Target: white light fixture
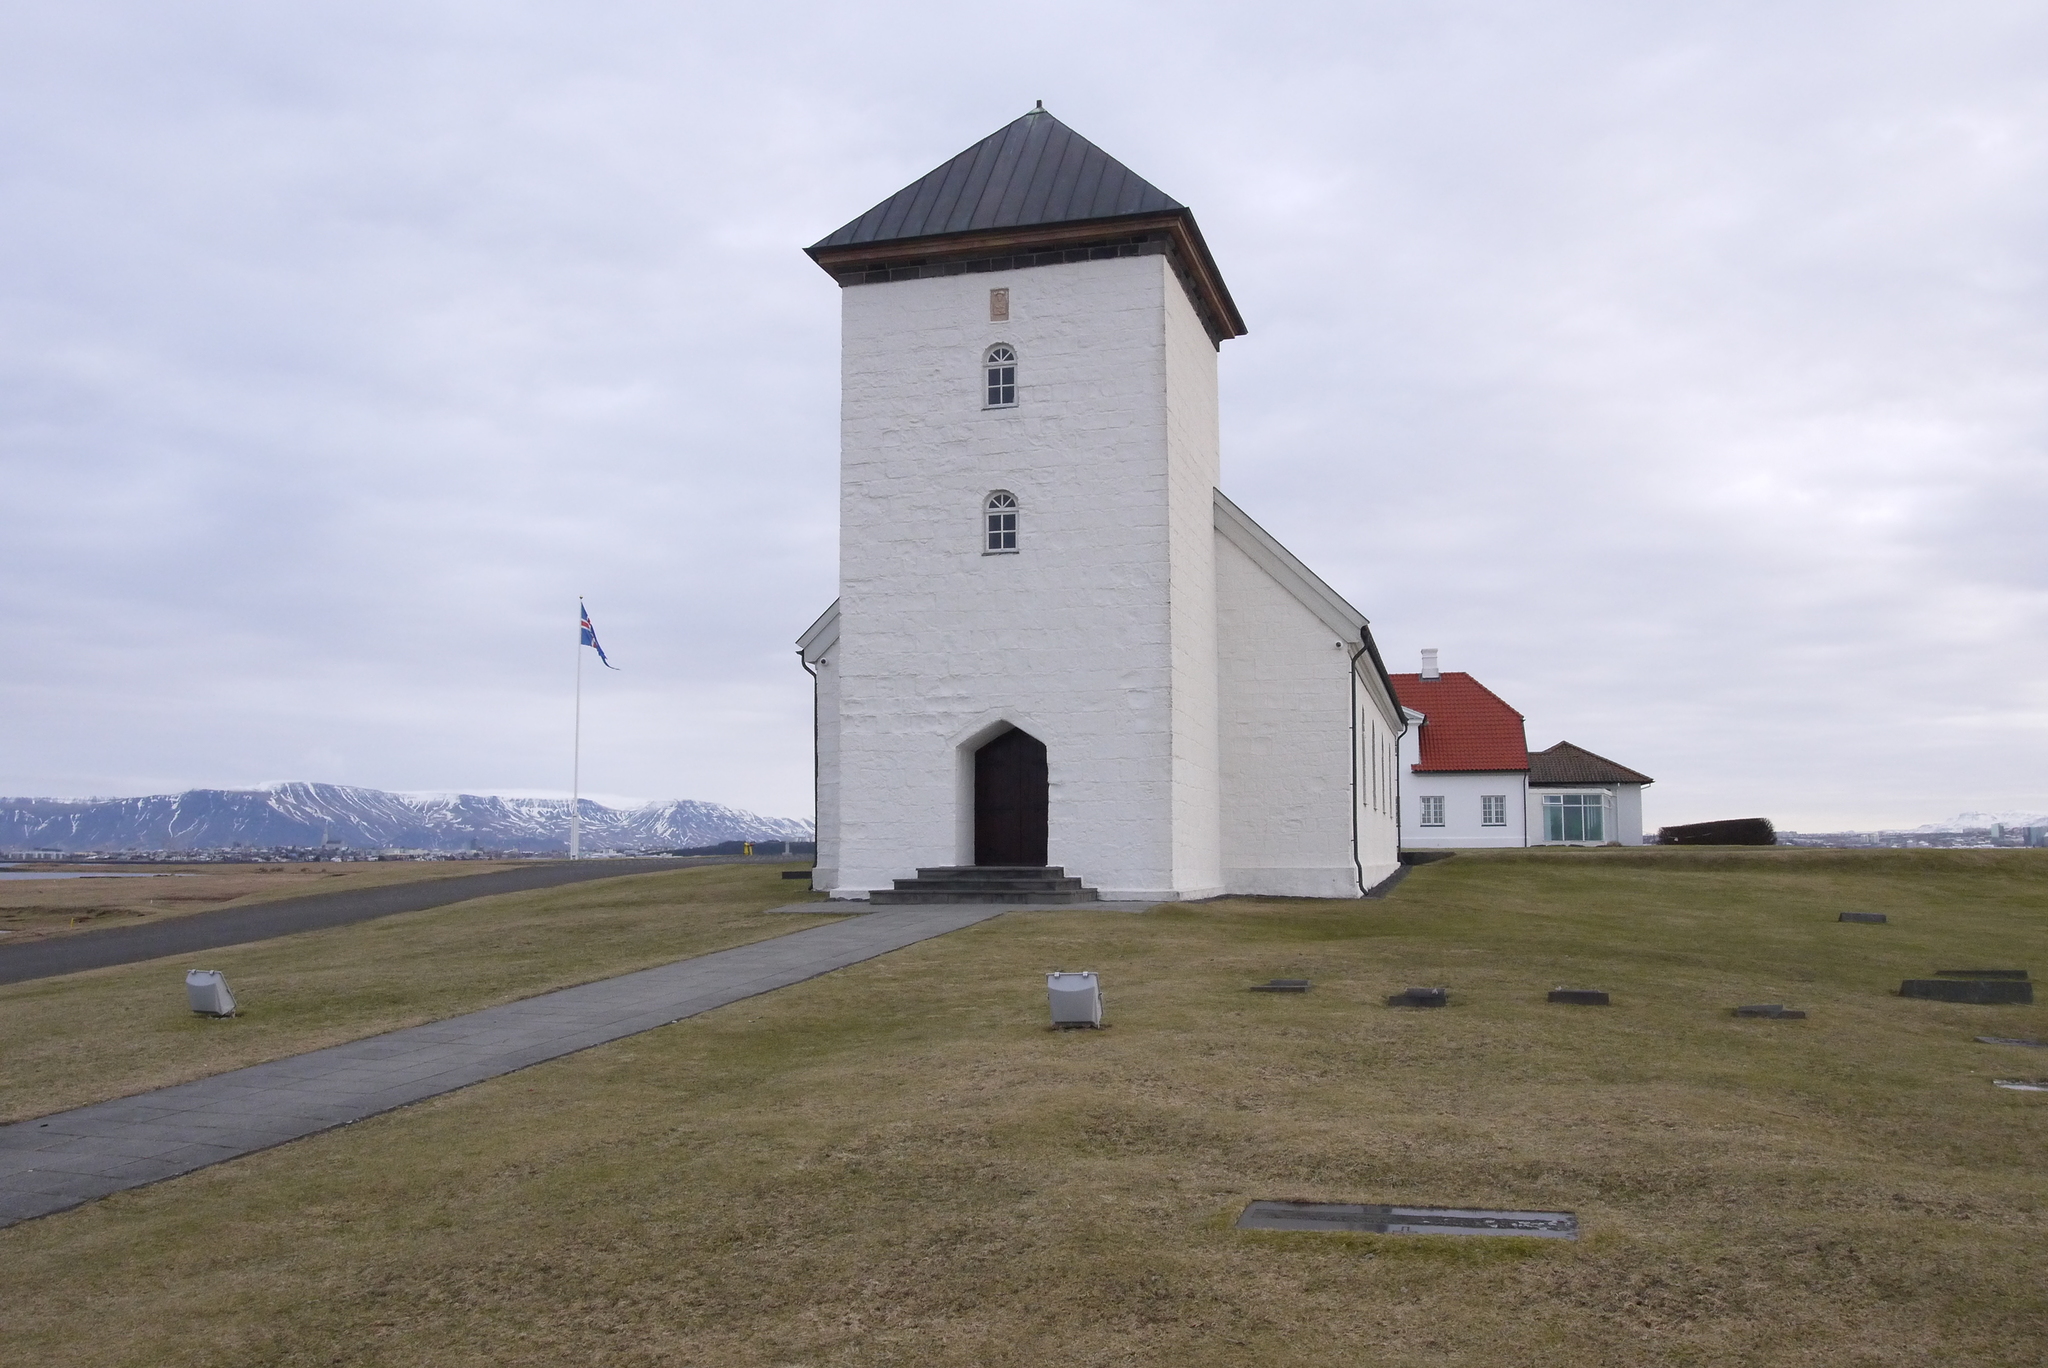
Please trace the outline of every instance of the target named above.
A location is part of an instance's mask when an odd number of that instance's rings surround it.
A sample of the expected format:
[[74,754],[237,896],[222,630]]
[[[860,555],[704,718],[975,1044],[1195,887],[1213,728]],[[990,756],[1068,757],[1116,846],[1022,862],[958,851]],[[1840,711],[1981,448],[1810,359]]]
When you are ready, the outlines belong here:
[[1099,1027],[1101,1023],[1101,997],[1097,974],[1092,971],[1055,971],[1047,974],[1048,991],[1052,1024],[1056,1027]]
[[222,972],[217,970],[191,970],[186,975],[188,1002],[192,1012],[219,1017],[233,1016],[236,1012],[235,998]]

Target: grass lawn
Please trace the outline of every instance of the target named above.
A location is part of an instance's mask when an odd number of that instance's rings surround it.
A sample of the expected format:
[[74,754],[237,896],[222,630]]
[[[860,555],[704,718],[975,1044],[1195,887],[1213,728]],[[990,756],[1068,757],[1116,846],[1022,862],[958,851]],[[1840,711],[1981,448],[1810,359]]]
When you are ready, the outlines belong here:
[[[1014,914],[769,995],[198,1174],[0,1232],[12,1358],[41,1364],[1146,1365],[2032,1365],[2048,1354],[2048,1095],[1996,1090],[1991,1078],[2048,1074],[2048,1052],[1976,1044],[1972,1035],[2048,1035],[2048,1007],[1968,1007],[1892,997],[1899,979],[1949,967],[2043,967],[2048,858],[2034,851],[1759,851],[1473,853],[1420,869],[1385,903],[1226,901],[1130,915],[1068,910]],[[1253,1197],[1575,1210],[1580,1242],[1239,1233],[1230,1222]],[[1100,970],[1109,1030],[1058,1034],[1044,1028],[1044,969]],[[745,869],[662,876],[676,890],[768,891],[769,874]],[[1434,983],[1453,990],[1443,1011],[1387,1009],[1385,993]],[[1810,1009],[1808,1021],[1734,1021],[1727,1008],[1766,1000]],[[1557,985],[1609,989],[1610,1009],[1546,1005]],[[330,933],[368,976],[376,923]],[[1249,994],[1248,984],[1282,975],[1316,981],[1305,996]],[[1840,910],[1886,911],[1889,926],[1837,924]]]
[[[781,881],[778,867],[710,866],[501,895],[325,930],[0,987],[0,1122],[17,1120],[209,1075],[792,931],[830,918],[761,914],[762,909],[808,900],[807,885]],[[187,1008],[182,981],[188,968],[221,968],[237,995],[242,1014],[227,1021],[194,1016]]]
[[141,874],[145,877],[0,880],[0,928],[10,944],[55,935],[88,933],[101,927],[159,920],[186,914],[306,895],[470,875],[528,866],[526,862],[392,860],[306,863],[234,864],[149,870],[147,866],[114,868],[104,865],[15,866],[19,872],[64,872]]

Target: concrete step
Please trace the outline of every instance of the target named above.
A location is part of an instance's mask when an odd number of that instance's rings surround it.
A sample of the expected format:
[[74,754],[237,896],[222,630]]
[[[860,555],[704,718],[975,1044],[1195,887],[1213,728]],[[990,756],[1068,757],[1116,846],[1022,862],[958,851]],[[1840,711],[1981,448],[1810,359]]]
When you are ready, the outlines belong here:
[[900,890],[947,890],[969,892],[977,891],[994,892],[1060,891],[1075,892],[1083,888],[1079,878],[1053,879],[1034,879],[1022,878],[994,880],[927,879],[896,879],[893,886]]
[[949,867],[919,867],[917,878],[922,880],[1034,878],[1038,879],[1049,878],[1057,879],[1066,877],[1064,867],[1006,866],[953,866]]
[[1073,890],[1040,890],[1016,892],[992,891],[980,888],[969,891],[919,887],[876,890],[869,895],[870,903],[878,906],[952,904],[988,904],[1051,905],[1099,902],[1097,890],[1084,888]]

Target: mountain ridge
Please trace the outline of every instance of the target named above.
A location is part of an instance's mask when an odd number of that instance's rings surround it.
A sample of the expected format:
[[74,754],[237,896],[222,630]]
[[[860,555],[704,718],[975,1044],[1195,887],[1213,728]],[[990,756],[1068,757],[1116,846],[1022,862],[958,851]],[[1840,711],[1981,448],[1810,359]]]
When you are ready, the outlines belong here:
[[[316,847],[328,840],[351,848],[408,849],[449,852],[479,849],[529,852],[567,848],[570,800],[559,798],[516,798],[468,794],[404,794],[353,786],[291,781],[255,789],[191,789],[180,793],[123,798],[59,799],[0,797],[0,848],[81,851],[169,851],[231,848]],[[810,840],[813,825],[800,819],[772,818],[719,804],[682,798],[617,809],[586,798],[577,805],[585,850],[641,850],[700,846],[734,840]]]

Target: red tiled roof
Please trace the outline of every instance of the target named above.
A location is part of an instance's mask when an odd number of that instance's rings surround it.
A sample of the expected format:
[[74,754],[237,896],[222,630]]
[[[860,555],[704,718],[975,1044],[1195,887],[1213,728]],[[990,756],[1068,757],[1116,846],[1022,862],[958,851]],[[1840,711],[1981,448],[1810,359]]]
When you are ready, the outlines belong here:
[[1419,730],[1419,763],[1413,766],[1414,772],[1479,772],[1528,770],[1529,762],[1522,716],[1467,673],[1446,671],[1436,680],[1424,681],[1418,673],[1389,675],[1399,703],[1427,717]]

